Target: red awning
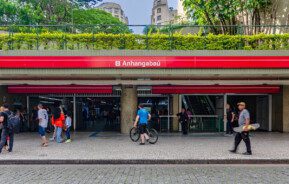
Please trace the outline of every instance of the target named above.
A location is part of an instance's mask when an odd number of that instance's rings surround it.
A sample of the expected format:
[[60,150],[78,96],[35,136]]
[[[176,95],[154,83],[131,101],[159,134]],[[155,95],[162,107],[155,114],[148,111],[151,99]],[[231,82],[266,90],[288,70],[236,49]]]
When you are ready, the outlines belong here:
[[186,86],[181,85],[179,86],[153,86],[152,89],[152,93],[155,94],[218,94],[229,93],[248,94],[269,94],[280,93],[280,86],[264,85],[248,86],[250,85],[206,85]]
[[289,68],[289,56],[0,56],[0,69],[7,68],[27,69],[43,68],[53,69],[58,68],[66,69],[69,68],[78,68],[82,69],[95,68],[158,68],[186,68],[195,69],[204,68],[208,69],[212,68],[219,69],[238,69],[242,68],[255,69]]
[[84,94],[111,94],[113,91],[113,87],[108,85],[103,85],[99,86],[93,85],[17,85],[15,86],[8,86],[8,93],[13,94],[33,94],[31,93],[41,94]]

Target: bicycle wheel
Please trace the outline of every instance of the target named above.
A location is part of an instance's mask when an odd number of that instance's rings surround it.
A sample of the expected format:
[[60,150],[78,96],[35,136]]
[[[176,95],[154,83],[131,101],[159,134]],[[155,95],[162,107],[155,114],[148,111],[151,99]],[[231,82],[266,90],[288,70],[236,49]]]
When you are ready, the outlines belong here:
[[130,138],[133,142],[137,142],[139,140],[140,136],[140,134],[137,128],[133,127],[132,129],[131,127],[130,134]]
[[149,129],[148,133],[149,137],[149,143],[151,144],[155,144],[158,140],[158,132],[154,129]]

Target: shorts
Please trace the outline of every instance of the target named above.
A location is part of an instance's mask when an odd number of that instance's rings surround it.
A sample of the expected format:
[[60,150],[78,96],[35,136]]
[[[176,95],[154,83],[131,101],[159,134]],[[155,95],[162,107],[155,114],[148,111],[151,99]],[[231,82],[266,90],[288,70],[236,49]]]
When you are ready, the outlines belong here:
[[145,124],[140,124],[139,126],[140,134],[148,133],[146,131],[147,125]]
[[45,134],[46,128],[39,126],[38,132],[41,137],[45,136]]

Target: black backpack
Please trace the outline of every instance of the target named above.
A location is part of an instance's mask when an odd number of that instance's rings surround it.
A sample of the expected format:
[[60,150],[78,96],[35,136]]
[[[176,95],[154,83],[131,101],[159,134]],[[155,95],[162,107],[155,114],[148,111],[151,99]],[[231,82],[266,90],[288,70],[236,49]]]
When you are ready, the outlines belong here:
[[7,127],[10,129],[15,130],[17,127],[18,129],[18,127],[20,123],[20,117],[12,112],[11,111],[7,113],[8,118],[8,122]]

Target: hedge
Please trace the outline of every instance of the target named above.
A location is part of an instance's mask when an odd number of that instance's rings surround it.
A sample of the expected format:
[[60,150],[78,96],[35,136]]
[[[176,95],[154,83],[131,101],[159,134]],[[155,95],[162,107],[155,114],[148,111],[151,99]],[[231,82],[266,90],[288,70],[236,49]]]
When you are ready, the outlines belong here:
[[81,34],[59,33],[44,33],[40,34],[30,33],[16,33],[14,34],[0,34],[0,50],[69,50],[76,50],[87,49],[92,50],[111,49],[146,50],[287,50],[289,47],[289,34],[280,34],[268,35],[264,34],[252,35],[214,35],[210,34],[206,36],[193,35],[189,34],[188,35],[176,34],[172,35],[160,34],[140,35],[134,34],[107,34],[103,33],[95,34]]

